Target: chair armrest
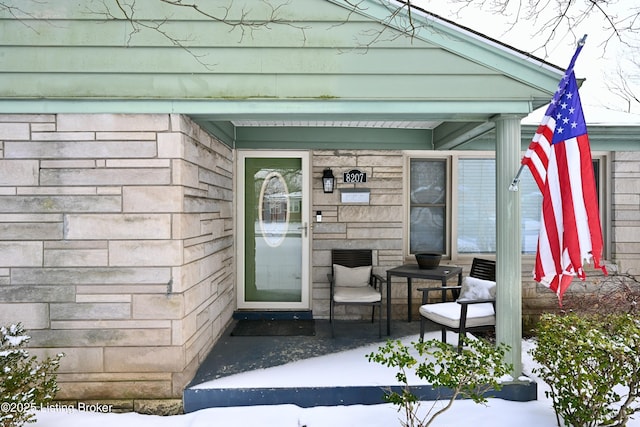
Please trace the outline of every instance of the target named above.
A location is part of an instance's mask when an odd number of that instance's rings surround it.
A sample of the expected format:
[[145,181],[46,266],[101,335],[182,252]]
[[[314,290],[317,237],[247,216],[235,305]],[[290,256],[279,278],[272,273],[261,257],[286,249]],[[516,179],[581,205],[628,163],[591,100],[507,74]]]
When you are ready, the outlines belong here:
[[[381,285],[384,283],[386,283],[386,279],[379,275],[380,274],[372,273],[373,283],[373,287],[376,289],[378,289],[377,284],[380,283]],[[382,291],[382,286],[381,288]]]
[[459,290],[463,287],[461,286],[439,286],[441,287],[427,288],[417,288],[417,290],[423,292],[423,293],[433,291],[452,290]]
[[386,283],[386,279],[381,276],[381,275],[374,273],[372,273],[372,277],[373,277],[378,281],[381,283]]
[[438,291],[442,293],[442,301],[445,302],[446,291],[452,290],[450,291],[460,290],[463,286],[439,286],[441,287],[425,288],[418,288],[417,290],[422,292],[422,305],[426,304],[428,301],[429,292],[434,291]]
[[459,299],[456,301],[458,304],[465,305],[473,304],[486,303],[494,303],[497,301],[493,298],[489,298],[491,299]]

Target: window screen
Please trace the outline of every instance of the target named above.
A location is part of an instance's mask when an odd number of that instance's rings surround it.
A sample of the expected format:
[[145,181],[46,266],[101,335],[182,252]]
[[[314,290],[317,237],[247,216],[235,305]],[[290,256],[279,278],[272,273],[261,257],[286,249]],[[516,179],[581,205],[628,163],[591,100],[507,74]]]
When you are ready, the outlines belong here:
[[495,159],[460,159],[458,166],[457,211],[457,249],[459,253],[488,253],[495,252],[495,237],[496,233],[495,210]]
[[410,169],[410,253],[427,252],[446,253],[446,186],[446,174],[447,164],[445,159],[412,159]]

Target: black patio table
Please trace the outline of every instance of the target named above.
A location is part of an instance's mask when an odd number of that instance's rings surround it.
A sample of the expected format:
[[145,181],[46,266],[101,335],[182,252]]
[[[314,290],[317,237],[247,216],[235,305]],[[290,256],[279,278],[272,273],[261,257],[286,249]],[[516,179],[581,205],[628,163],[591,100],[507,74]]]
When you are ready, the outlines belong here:
[[440,280],[443,287],[447,287],[447,280],[456,275],[458,276],[458,286],[462,285],[462,267],[441,265],[433,269],[420,269],[417,264],[407,264],[387,270],[387,335],[391,335],[391,280],[392,276],[403,277],[407,278],[407,293],[408,315],[408,322],[411,322],[412,292],[412,279]]

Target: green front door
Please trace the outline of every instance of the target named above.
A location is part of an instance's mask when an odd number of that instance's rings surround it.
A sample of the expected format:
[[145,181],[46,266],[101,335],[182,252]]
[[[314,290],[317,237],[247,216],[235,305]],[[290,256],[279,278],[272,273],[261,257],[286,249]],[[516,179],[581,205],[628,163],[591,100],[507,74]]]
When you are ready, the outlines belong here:
[[276,309],[309,309],[309,252],[308,175],[309,157],[307,152],[240,151],[238,155],[239,176],[238,185],[239,218],[244,219],[239,225],[238,250],[238,308],[263,310]]

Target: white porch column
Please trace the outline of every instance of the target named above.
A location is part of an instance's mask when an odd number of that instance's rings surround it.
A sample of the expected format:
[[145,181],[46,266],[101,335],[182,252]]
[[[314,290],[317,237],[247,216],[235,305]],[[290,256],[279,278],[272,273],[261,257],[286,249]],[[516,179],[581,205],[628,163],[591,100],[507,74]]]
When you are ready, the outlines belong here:
[[501,115],[494,118],[496,126],[496,265],[497,297],[496,309],[497,313],[496,335],[497,341],[509,345],[511,350],[506,357],[506,362],[513,364],[513,377],[518,378],[522,373],[521,347],[522,331],[522,295],[521,272],[521,231],[520,192],[509,191],[509,187],[520,166],[521,156],[521,117],[514,115]]

